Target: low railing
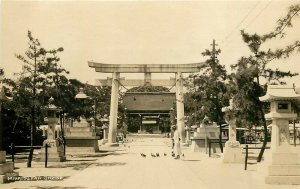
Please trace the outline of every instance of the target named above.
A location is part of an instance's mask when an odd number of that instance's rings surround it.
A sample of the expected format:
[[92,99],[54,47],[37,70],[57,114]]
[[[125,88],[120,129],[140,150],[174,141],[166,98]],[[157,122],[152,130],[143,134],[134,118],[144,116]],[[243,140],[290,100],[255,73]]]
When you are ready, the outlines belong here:
[[[246,150],[245,155],[245,163],[244,170],[247,170],[248,160],[249,153],[249,149],[261,149],[264,147],[250,147],[247,145],[242,149],[245,149]],[[265,147],[265,149],[270,149],[270,147]]]
[[[211,157],[211,144],[215,144],[214,143],[216,144],[220,144],[220,141],[211,141],[210,139],[206,140],[208,141],[209,151],[209,157]],[[226,142],[227,141],[223,140],[222,139],[221,144],[226,143]],[[221,146],[219,145],[220,149],[221,150],[222,150]]]
[[15,161],[15,149],[18,148],[23,148],[28,149],[26,148],[31,149],[29,148],[38,149],[42,149],[40,148],[45,147],[45,168],[47,168],[48,158],[48,147],[49,147],[46,143],[45,146],[15,146],[14,143],[10,143],[12,144],[9,146],[11,150],[11,156],[13,164]]

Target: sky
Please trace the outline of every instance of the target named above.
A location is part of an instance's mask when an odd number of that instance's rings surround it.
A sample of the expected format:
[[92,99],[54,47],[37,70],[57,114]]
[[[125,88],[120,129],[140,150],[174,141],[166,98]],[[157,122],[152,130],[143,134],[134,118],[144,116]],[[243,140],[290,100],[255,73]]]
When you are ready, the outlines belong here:
[[[214,38],[222,52],[219,56],[220,63],[225,66],[230,73],[230,65],[237,63],[240,57],[249,55],[249,49],[242,40],[240,33],[242,29],[249,33],[265,34],[275,28],[277,20],[285,15],[289,6],[293,4],[299,4],[300,0],[264,1],[252,1],[248,0],[238,1],[217,1],[88,1],[66,1],[62,2],[54,1],[1,1],[1,21],[0,26],[1,36],[0,67],[4,68],[6,77],[13,77],[15,73],[21,72],[22,64],[15,56],[15,54],[24,54],[28,44],[27,31],[30,30],[35,38],[38,38],[45,49],[55,49],[62,46],[65,52],[59,53],[61,66],[70,71],[69,78],[76,78],[83,82],[94,84],[95,79],[103,79],[111,76],[110,74],[96,73],[93,69],[88,67],[88,61],[92,60],[96,62],[115,64],[179,64],[204,62],[205,58],[200,54],[206,49],[210,49]],[[279,48],[296,40],[300,40],[300,16],[293,21],[294,28],[287,30],[287,38],[273,41],[265,45],[265,48]],[[285,71],[289,70],[300,73],[300,53],[295,53],[289,59],[274,62],[269,66],[278,68]],[[164,79],[175,76],[171,74],[153,74],[153,78]],[[300,76],[287,80],[288,83],[300,86]],[[142,78],[143,74],[120,74],[126,78]]]

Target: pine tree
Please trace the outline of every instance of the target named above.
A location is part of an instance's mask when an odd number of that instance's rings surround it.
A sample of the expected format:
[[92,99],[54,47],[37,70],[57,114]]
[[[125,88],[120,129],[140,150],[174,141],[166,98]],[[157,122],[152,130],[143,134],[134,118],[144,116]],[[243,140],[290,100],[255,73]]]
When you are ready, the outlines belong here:
[[[277,68],[274,69],[267,67],[272,61],[277,59],[288,58],[294,50],[300,51],[300,41],[296,41],[291,44],[279,49],[263,49],[264,44],[269,41],[278,39],[282,40],[286,37],[285,30],[293,26],[292,21],[295,17],[299,16],[300,5],[294,5],[290,7],[286,16],[278,20],[276,28],[272,31],[263,35],[253,34],[249,34],[242,30],[241,33],[243,40],[247,45],[252,54],[249,56],[240,58],[237,64],[231,66],[236,72],[232,76],[232,87],[233,85],[232,93],[235,94],[234,99],[235,102],[240,109],[239,116],[241,124],[248,125],[263,125],[264,129],[264,139],[262,149],[259,154],[258,161],[259,163],[261,161],[267,142],[268,135],[266,121],[264,115],[264,105],[259,101],[258,97],[263,96],[266,90],[267,84],[286,84],[282,79],[288,77],[292,77],[298,75],[298,73],[293,73],[290,71],[281,71]],[[261,78],[263,78],[266,82],[262,85]]]
[[[206,61],[207,66],[197,74],[191,74],[189,78],[191,85],[188,86],[189,92],[186,97],[190,97],[191,98],[186,98],[187,104],[193,104],[192,108],[191,106],[186,109],[191,111],[189,112],[193,112],[191,119],[194,120],[194,124],[199,124],[205,115],[218,124],[220,128],[220,133],[219,140],[221,151],[223,151],[222,142],[222,128],[221,126],[224,121],[222,107],[228,105],[227,87],[225,82],[227,75],[224,65],[221,65],[217,57],[221,53],[221,49],[215,49],[215,41],[213,41],[213,47],[211,51],[207,49],[201,54],[204,56],[209,58]],[[194,111],[192,110],[194,107]]]

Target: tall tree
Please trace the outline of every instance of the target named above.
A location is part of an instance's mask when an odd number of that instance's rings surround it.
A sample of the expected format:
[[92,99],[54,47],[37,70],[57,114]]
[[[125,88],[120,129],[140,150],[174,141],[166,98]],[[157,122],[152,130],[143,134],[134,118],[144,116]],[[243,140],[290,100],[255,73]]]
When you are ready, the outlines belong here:
[[[273,31],[263,35],[253,34],[249,34],[242,29],[241,33],[243,40],[247,45],[252,54],[247,57],[243,57],[234,65],[231,66],[236,72],[232,74],[233,92],[235,95],[235,102],[240,109],[239,116],[245,125],[263,125],[264,129],[264,139],[262,148],[259,154],[258,161],[259,163],[261,161],[267,142],[268,134],[266,121],[264,115],[264,104],[259,101],[258,97],[263,95],[265,93],[267,84],[284,84],[283,78],[296,76],[299,73],[293,73],[290,71],[282,71],[277,68],[273,69],[267,66],[276,59],[287,58],[296,50],[300,51],[300,41],[296,41],[282,48],[276,49],[274,50],[269,48],[265,49],[263,47],[264,44],[269,41],[278,39],[283,40],[286,35],[285,30],[293,26],[292,21],[295,17],[299,16],[300,5],[294,5],[290,7],[286,16],[278,20],[277,25]],[[264,83],[260,82],[263,78]]]
[[[27,102],[28,109],[24,112],[29,113],[29,117],[31,121],[30,132],[30,141],[31,139],[30,145],[31,145],[29,158],[26,166],[31,167],[31,163],[33,154],[34,137],[38,123],[37,118],[38,118],[37,113],[40,109],[40,105],[41,105],[37,99],[37,92],[41,89],[41,85],[44,80],[43,74],[44,76],[43,70],[38,69],[43,65],[51,63],[56,60],[47,58],[48,53],[54,53],[58,52],[63,51],[63,48],[59,48],[55,50],[46,51],[41,45],[38,39],[33,37],[29,30],[27,35],[29,40],[28,44],[29,46],[25,53],[25,56],[20,54],[16,54],[17,59],[24,63],[23,66],[23,71],[21,79],[19,85],[19,90],[21,90],[23,95],[21,98]],[[23,106],[21,109],[23,110]]]
[[222,142],[222,128],[221,126],[224,121],[222,107],[228,104],[227,89],[225,82],[227,76],[226,71],[224,65],[221,65],[217,57],[221,53],[221,49],[216,49],[215,41],[213,41],[212,48],[211,50],[206,49],[202,54],[204,56],[209,58],[206,61],[207,66],[202,70],[198,73],[190,75],[190,79],[189,92],[186,96],[191,98],[186,98],[187,104],[193,104],[193,107],[187,107],[187,110],[190,109],[192,113],[191,119],[194,124],[199,124],[199,120],[203,119],[206,114],[210,119],[218,124],[220,128],[219,143],[220,143],[221,151],[223,151]]

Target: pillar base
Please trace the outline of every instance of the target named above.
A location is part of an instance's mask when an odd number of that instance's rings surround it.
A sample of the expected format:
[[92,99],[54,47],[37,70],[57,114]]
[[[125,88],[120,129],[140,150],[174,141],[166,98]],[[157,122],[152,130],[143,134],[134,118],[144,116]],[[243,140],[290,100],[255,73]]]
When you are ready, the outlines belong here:
[[187,142],[183,143],[181,143],[181,146],[184,147],[188,147],[189,145],[189,143]]
[[111,143],[107,142],[105,145],[105,146],[110,147],[119,147],[119,144],[117,143]]
[[[61,162],[66,161],[66,158],[63,153],[63,146],[58,144],[59,143],[55,140],[45,140],[43,144],[43,147],[46,143],[49,147],[47,149],[48,156],[47,157],[47,161],[50,162]],[[45,160],[45,148],[44,146],[39,153],[36,159],[37,162],[44,162]]]
[[230,163],[243,164],[245,160],[245,156],[243,154],[243,149],[240,147],[234,148],[230,147],[226,147],[224,148],[223,159],[223,163]]
[[19,174],[18,172],[14,172],[14,163],[12,162],[6,162],[6,152],[4,151],[0,151],[0,184],[6,183],[12,181],[10,178],[10,177],[19,176]]
[[268,168],[268,176],[265,177],[265,183],[267,184],[282,185],[300,185],[300,164],[298,158],[298,154],[296,153],[280,152],[275,152],[273,153],[272,154],[272,163]]
[[240,143],[237,141],[227,141],[225,144],[225,146],[223,156],[223,163],[238,163],[243,164],[245,160],[245,156],[243,154],[243,148],[240,147]]
[[105,145],[108,141],[108,139],[103,139],[99,141],[100,146],[101,145]]

